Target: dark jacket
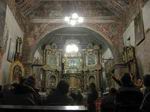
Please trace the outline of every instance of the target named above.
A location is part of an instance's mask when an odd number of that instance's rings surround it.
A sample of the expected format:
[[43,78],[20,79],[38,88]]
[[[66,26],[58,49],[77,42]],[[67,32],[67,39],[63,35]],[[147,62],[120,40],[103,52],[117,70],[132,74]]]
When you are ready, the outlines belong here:
[[103,97],[105,98],[102,98],[101,103],[101,112],[114,112],[115,110],[115,99],[116,95],[110,94],[106,96]]
[[150,112],[150,92],[146,94],[143,99],[142,103],[140,107],[141,112]]
[[139,91],[141,90],[139,90],[133,86],[134,87],[121,87],[118,91],[117,95],[116,96],[116,112],[139,112],[139,108],[143,98],[143,94]]
[[56,91],[47,97],[46,105],[65,105],[63,106],[68,105],[72,105],[73,103],[73,102],[72,98],[67,95],[68,94],[63,94],[59,91],[56,90]]
[[98,97],[98,92],[95,90],[97,89],[90,91],[88,94],[87,102],[88,104],[88,111],[91,112],[96,112],[96,107],[95,102],[96,104],[96,100]]

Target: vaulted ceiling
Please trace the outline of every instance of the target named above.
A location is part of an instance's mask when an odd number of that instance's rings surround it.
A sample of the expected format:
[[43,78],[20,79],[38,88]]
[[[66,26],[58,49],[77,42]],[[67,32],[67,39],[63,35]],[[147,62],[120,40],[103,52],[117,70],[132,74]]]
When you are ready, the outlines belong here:
[[45,18],[49,18],[58,19],[63,17],[73,12],[77,12],[80,15],[84,17],[90,18],[91,17],[99,19],[99,18],[104,19],[120,18],[125,11],[128,10],[130,2],[134,0],[15,0],[17,8],[25,17],[29,17],[30,19]]

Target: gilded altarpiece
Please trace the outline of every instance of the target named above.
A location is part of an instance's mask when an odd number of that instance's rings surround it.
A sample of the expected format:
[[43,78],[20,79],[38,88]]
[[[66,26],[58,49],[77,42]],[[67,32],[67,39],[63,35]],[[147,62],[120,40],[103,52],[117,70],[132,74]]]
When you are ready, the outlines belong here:
[[60,49],[58,49],[50,47],[46,47],[46,49],[44,51],[45,59],[44,57],[45,63],[45,65],[43,67],[44,70],[46,75],[44,79],[45,79],[45,88],[48,93],[51,89],[56,87],[58,82],[59,82],[59,81],[61,77],[61,65],[62,67],[61,63],[62,63],[61,57],[61,53]]
[[91,82],[92,83],[95,83],[96,87],[99,88],[100,88],[100,58],[99,49],[94,49],[95,48],[91,49],[86,49],[84,52],[84,86],[85,84],[84,88],[86,89],[86,86],[89,86]]
[[76,53],[64,53],[63,59],[64,67],[64,73],[65,77],[64,78],[69,82],[71,90],[72,89],[76,89],[83,88],[82,80],[83,80],[82,74],[83,66],[83,61],[81,52],[80,51]]

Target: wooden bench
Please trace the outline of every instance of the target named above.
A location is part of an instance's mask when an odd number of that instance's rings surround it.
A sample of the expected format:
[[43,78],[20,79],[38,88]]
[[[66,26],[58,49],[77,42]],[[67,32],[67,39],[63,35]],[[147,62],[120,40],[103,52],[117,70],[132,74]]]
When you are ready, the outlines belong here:
[[16,105],[0,105],[0,112],[87,112],[87,107],[83,106],[30,106]]

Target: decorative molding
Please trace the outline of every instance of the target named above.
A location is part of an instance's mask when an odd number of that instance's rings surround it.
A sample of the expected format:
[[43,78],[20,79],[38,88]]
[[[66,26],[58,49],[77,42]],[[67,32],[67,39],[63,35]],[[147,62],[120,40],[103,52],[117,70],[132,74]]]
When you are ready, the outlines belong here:
[[[84,17],[84,23],[81,24],[88,23],[113,23],[118,21],[115,21],[115,17],[113,16],[103,16],[99,17]],[[62,18],[42,18],[38,17],[40,18],[35,18],[31,19],[31,23],[65,23],[64,19]]]

